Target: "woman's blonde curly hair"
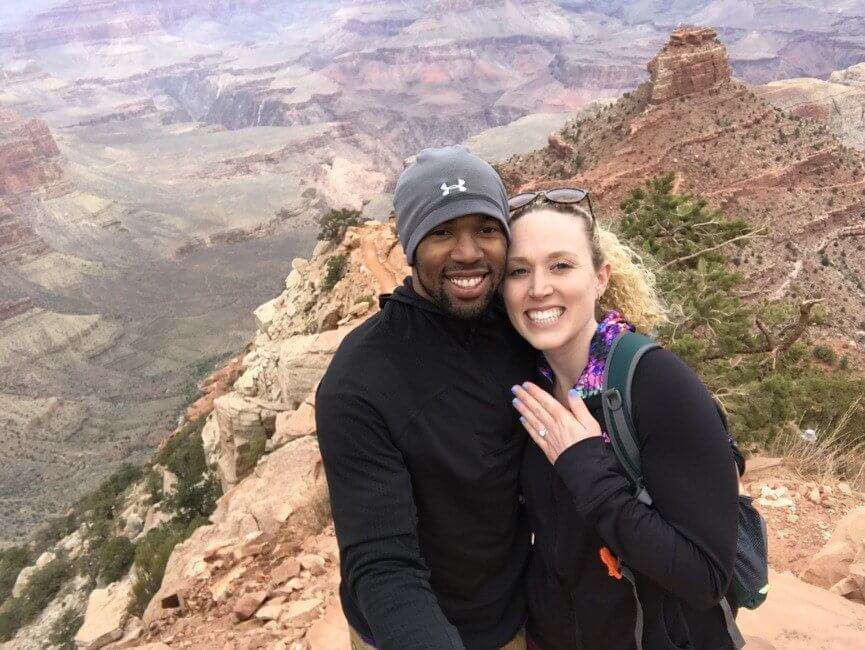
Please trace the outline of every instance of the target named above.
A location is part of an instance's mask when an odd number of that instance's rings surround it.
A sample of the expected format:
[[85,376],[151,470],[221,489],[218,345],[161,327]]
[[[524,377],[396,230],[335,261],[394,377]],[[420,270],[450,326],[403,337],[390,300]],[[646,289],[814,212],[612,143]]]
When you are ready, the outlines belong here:
[[620,240],[616,234],[596,221],[588,211],[578,205],[553,203],[549,201],[537,201],[523,209],[513,212],[510,222],[533,212],[550,209],[577,216],[583,221],[591,246],[593,266],[597,272],[605,261],[610,263],[611,273],[606,291],[596,303],[596,315],[600,320],[608,311],[615,310],[642,332],[651,333],[659,326],[669,321],[669,312],[658,294],[655,274],[638,253]]

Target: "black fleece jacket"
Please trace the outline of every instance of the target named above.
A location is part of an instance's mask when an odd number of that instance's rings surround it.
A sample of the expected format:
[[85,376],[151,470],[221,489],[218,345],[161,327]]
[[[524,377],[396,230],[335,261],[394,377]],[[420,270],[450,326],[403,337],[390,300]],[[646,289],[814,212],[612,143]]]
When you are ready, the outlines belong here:
[[526,614],[524,576],[530,545],[527,517],[519,498],[519,469],[526,436],[511,405],[510,386],[534,376],[535,354],[511,328],[501,304],[493,304],[480,318],[469,320],[452,317],[417,295],[408,280],[391,295],[382,297],[382,310],[346,337],[320,384],[316,404],[317,432],[328,483],[341,561],[341,600],[348,623],[382,650],[494,649],[504,645],[523,625]]
[[[543,650],[630,650],[635,647],[635,603],[630,583],[610,577],[598,554],[604,545],[633,569],[645,618],[643,649],[727,650],[733,647],[718,603],[728,591],[735,556],[738,500],[737,473],[726,429],[707,390],[689,368],[671,352],[661,349],[650,351],[640,360],[633,379],[632,412],[639,439],[644,480],[654,503],[650,508],[638,501],[610,446],[599,436],[571,446],[551,465],[534,443],[527,445],[521,478],[536,541],[528,575],[530,619],[529,630]],[[591,414],[603,424],[601,401],[597,396],[585,400]]]

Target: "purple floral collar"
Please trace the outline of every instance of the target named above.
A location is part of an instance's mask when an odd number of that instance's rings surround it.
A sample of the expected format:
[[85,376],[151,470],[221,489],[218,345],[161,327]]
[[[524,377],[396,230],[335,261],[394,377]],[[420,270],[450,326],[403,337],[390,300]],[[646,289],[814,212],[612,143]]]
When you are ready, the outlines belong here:
[[[610,348],[613,342],[620,333],[626,331],[635,331],[635,327],[628,322],[616,311],[611,311],[600,321],[590,344],[588,362],[573,388],[577,391],[579,397],[584,398],[597,394],[601,392],[606,359]],[[551,385],[554,380],[554,374],[542,353],[537,363],[540,372]]]

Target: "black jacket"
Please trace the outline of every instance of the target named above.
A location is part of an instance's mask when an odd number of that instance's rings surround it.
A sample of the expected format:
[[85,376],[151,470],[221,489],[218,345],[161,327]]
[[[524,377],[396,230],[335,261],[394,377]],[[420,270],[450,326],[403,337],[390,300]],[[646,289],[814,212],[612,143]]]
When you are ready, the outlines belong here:
[[493,649],[505,644],[523,625],[526,614],[524,579],[530,540],[527,518],[519,500],[519,470],[526,437],[511,403],[510,386],[534,376],[534,353],[511,328],[500,305],[491,306],[481,318],[466,320],[452,317],[417,295],[409,282],[382,300],[382,310],[346,337],[319,386],[316,404],[317,431],[328,482],[341,560],[341,599],[348,623],[383,650]]
[[[633,381],[633,417],[641,445],[641,460],[646,486],[655,503],[650,508],[637,501],[612,449],[599,437],[583,441],[564,451],[553,467],[535,444],[527,444],[521,479],[536,540],[528,577],[530,632],[543,650],[630,650],[635,648],[635,601],[629,581],[611,578],[598,553],[605,545],[632,568],[645,618],[643,640],[645,650],[683,649],[719,650],[733,647],[718,603],[728,590],[735,556],[738,494],[736,470],[726,430],[709,394],[696,376],[671,352],[661,349],[648,352],[638,364]],[[603,424],[601,401],[597,396],[585,400],[591,414]]]

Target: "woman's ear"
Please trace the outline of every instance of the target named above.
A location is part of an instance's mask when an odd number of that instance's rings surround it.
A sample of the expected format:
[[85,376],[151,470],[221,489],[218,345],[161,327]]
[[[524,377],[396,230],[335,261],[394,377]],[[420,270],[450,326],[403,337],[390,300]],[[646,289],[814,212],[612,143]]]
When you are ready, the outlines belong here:
[[603,295],[607,288],[610,280],[611,272],[611,265],[609,261],[605,261],[597,272],[597,292],[596,299],[599,299]]

